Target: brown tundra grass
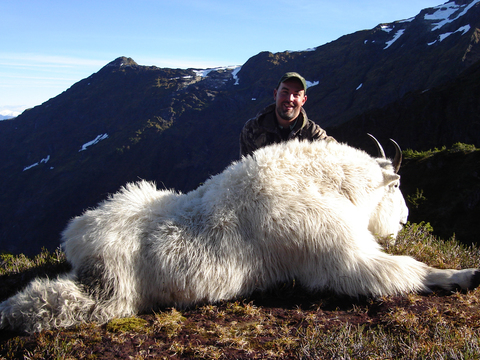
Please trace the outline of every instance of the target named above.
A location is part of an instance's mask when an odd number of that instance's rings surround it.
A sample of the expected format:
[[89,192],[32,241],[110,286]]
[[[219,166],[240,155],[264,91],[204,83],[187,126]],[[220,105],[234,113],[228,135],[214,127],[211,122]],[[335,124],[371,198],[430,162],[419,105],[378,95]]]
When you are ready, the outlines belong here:
[[[30,336],[0,330],[0,359],[266,359],[480,359],[480,289],[463,293],[436,293],[428,295],[410,294],[404,297],[392,296],[375,299],[355,299],[338,297],[328,293],[307,293],[298,283],[281,284],[267,293],[257,293],[248,298],[214,304],[208,304],[181,311],[168,307],[157,313],[142,314],[137,317],[113,320],[104,325],[84,324],[75,328],[46,331]],[[441,268],[480,267],[480,249],[475,246],[467,247],[452,239],[445,241],[432,236],[430,224],[408,224],[400,234],[395,245],[385,247],[386,251],[393,254],[409,255],[430,265]],[[68,269],[63,253],[44,251],[33,259],[5,254],[0,256],[0,301],[5,299],[20,289],[35,276],[54,276]]]

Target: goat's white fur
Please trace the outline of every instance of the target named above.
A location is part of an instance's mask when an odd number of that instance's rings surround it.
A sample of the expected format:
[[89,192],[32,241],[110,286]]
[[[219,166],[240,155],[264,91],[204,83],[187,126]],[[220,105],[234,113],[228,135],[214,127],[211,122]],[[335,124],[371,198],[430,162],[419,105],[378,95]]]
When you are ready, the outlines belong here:
[[382,251],[374,235],[395,237],[407,217],[407,209],[399,188],[399,178],[388,159],[373,158],[364,152],[340,143],[319,141],[315,143],[293,141],[259,149],[254,155],[233,163],[222,173],[211,178],[196,190],[185,194],[162,190],[147,182],[131,183],[95,208],[72,220],[63,233],[64,249],[72,268],[71,272],[56,279],[36,279],[26,289],[0,304],[0,327],[10,327],[32,332],[55,327],[64,327],[87,321],[105,322],[114,317],[124,317],[165,306],[181,307],[249,295],[255,290],[264,290],[278,283],[295,279],[311,290],[329,289],[340,294],[378,296],[428,290],[433,286],[449,289],[457,285],[464,289],[471,287],[478,276],[476,270],[436,270],[407,256],[392,256]]

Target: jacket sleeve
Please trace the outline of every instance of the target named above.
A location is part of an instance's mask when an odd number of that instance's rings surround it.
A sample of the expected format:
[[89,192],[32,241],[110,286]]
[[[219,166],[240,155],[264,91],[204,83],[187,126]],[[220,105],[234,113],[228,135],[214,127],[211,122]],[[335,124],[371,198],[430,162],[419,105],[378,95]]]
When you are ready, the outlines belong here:
[[321,140],[332,141],[336,141],[332,136],[328,136],[325,130],[323,129],[317,124],[312,121],[311,135],[311,140]]
[[253,137],[253,136],[254,131],[253,126],[254,128],[252,119],[248,121],[247,121],[242,130],[240,134],[240,158],[243,156],[251,155],[256,148]]

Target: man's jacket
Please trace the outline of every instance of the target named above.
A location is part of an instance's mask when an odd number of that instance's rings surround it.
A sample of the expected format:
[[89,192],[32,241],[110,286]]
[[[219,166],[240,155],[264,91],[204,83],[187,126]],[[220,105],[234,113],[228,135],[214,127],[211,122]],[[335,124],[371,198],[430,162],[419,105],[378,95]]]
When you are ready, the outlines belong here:
[[271,104],[264,109],[254,118],[247,121],[240,135],[240,156],[245,156],[250,155],[257,149],[267,145],[293,139],[306,140],[312,141],[315,140],[334,139],[327,135],[325,130],[315,123],[308,119],[306,112],[302,109],[295,125],[288,135],[286,139],[282,137],[281,130],[277,124],[275,112],[275,104]]

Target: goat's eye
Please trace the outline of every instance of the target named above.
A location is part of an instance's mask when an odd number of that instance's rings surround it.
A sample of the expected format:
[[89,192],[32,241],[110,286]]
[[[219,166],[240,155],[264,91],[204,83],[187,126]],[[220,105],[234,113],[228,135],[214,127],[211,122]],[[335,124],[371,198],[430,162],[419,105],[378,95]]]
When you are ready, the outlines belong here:
[[399,188],[399,184],[400,183],[396,182],[390,185],[390,189],[397,189]]

